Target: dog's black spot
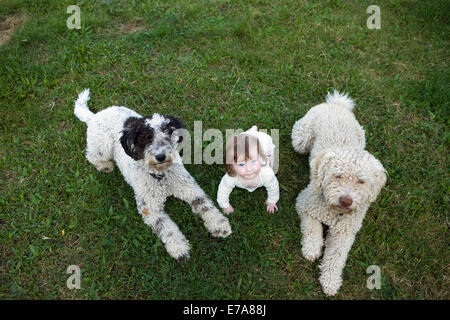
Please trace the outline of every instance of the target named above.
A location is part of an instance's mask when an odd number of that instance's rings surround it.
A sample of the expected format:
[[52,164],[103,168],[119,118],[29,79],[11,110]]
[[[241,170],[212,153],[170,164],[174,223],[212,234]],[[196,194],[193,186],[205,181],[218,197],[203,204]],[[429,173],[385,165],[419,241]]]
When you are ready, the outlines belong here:
[[171,134],[174,130],[179,129],[184,129],[185,127],[185,126],[182,120],[179,119],[169,115],[165,115],[164,117],[168,119],[169,119],[169,121],[166,125],[166,127],[162,130],[169,130],[167,131]]
[[137,204],[138,208],[145,209],[146,205],[146,202],[143,200],[137,200]]
[[120,141],[123,148],[127,155],[131,157],[135,160],[143,159],[144,155],[144,151],[146,146],[152,143],[154,135],[154,130],[150,127],[145,124],[145,118],[129,117],[125,122],[123,127],[122,134]]
[[212,207],[207,206],[203,206],[203,208],[202,206],[200,210],[202,214],[203,213],[204,213],[212,209]]
[[[164,115],[165,118],[169,120],[169,122],[165,124],[161,127],[161,130],[166,133],[169,137],[171,137],[175,130],[182,129],[186,128],[185,127],[184,123],[179,119],[172,116],[166,115]],[[181,143],[183,140],[183,136],[180,135],[178,139],[178,143]]]
[[204,203],[205,201],[205,199],[203,198],[198,198],[194,199],[191,203],[193,207],[194,206],[196,207]]
[[165,218],[160,217],[155,221],[154,226],[153,224],[155,234],[159,237],[160,237],[161,232],[163,228],[163,223],[165,220]]
[[187,254],[182,256],[181,256],[176,259],[178,261],[176,262],[182,263],[186,262],[189,258],[189,255]]
[[151,176],[159,181],[164,178],[165,175],[163,174],[158,174],[150,173]]
[[111,168],[106,167],[108,168],[103,168],[101,171],[105,173],[109,173],[113,171],[113,169]]
[[194,212],[200,213],[204,213],[208,211],[213,209],[213,206],[209,203],[208,203],[207,199],[199,197],[192,201],[191,204]]
[[211,233],[215,236],[219,236],[222,232],[220,229],[216,229]]
[[197,212],[201,212],[203,213],[209,210],[207,207],[207,206],[202,205],[206,202],[205,198],[202,198],[201,197],[194,199],[191,203],[191,205],[193,209],[193,211]]

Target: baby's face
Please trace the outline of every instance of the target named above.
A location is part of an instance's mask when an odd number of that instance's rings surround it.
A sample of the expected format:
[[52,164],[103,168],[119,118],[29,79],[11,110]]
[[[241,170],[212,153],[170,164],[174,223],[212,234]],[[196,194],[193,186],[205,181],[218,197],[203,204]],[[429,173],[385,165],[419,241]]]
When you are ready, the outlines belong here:
[[246,180],[252,179],[256,177],[258,174],[261,168],[262,163],[260,159],[255,159],[257,160],[252,160],[245,162],[239,162],[233,165],[235,172],[242,178]]

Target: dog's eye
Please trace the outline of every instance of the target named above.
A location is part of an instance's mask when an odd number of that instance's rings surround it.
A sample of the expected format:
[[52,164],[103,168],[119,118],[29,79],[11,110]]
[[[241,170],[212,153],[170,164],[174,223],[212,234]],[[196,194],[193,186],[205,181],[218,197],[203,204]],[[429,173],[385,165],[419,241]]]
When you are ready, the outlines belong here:
[[358,182],[359,184],[363,184],[366,182],[363,180],[359,179]]
[[173,134],[171,132],[170,141],[173,142],[177,142],[177,143],[181,142],[183,137],[181,136],[177,136],[179,135]]
[[340,179],[342,178],[342,175],[336,175],[335,178]]

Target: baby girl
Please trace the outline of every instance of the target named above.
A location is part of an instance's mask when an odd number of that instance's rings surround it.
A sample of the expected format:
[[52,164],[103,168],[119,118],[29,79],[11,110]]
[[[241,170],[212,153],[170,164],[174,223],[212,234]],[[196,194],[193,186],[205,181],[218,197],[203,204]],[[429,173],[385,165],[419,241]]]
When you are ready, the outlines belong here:
[[274,151],[275,147],[270,136],[264,132],[259,132],[255,125],[251,129],[228,139],[225,152],[225,169],[227,173],[223,176],[218,189],[217,202],[227,215],[235,210],[229,203],[229,196],[235,186],[246,189],[251,192],[262,186],[266,187],[268,194],[266,202],[267,211],[271,213],[278,210],[276,204],[279,199],[279,188],[278,181],[273,170],[274,160]]

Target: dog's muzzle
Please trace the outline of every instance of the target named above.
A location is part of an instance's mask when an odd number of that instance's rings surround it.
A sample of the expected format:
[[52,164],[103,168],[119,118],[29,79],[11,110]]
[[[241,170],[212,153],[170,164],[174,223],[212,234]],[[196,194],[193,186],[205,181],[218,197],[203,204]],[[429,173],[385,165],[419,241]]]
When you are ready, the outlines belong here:
[[353,202],[353,201],[352,197],[348,194],[344,194],[339,197],[337,205],[336,203],[331,204],[331,209],[338,212],[340,214],[348,214],[352,212],[353,210],[352,206]]
[[330,206],[332,210],[340,214],[351,214],[353,210],[354,209],[344,207],[340,205],[339,205],[334,204]]
[[148,165],[152,168],[153,168],[159,172],[162,172],[168,169],[172,164],[172,157],[171,155],[167,156],[164,154],[158,154],[158,155],[151,157],[149,161],[148,160]]

